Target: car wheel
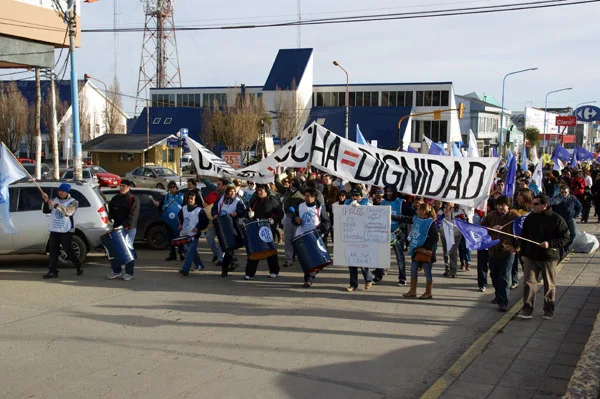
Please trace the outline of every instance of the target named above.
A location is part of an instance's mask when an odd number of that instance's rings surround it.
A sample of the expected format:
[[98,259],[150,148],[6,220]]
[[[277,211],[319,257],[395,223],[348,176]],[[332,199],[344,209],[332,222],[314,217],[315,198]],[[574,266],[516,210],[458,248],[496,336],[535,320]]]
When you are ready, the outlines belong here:
[[136,187],[136,183],[134,181],[130,180],[131,184],[131,187]]
[[158,183],[160,184],[157,184],[156,188],[159,189],[164,190],[165,188],[165,187],[162,183]]
[[165,250],[168,246],[167,234],[165,225],[158,224],[153,226],[148,229],[145,237],[148,244],[152,249],[157,250]]
[[[86,259],[88,250],[87,251],[87,246],[83,239],[76,235],[72,235],[72,247],[80,263],[84,263]],[[58,266],[63,268],[68,267],[72,267],[74,266],[71,261],[68,260],[66,253],[61,246],[60,251],[58,262]]]

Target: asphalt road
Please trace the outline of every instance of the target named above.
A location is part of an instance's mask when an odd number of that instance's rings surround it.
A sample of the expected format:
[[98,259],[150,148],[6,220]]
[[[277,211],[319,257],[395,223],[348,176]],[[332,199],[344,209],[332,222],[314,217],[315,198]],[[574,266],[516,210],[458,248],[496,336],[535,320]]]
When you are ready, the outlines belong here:
[[[76,278],[74,269],[61,270],[59,279],[47,281],[40,278],[46,262],[44,257],[2,256],[0,263],[0,398],[181,397],[224,398],[416,398],[435,382],[469,346],[501,316],[490,302],[493,290],[481,294],[477,289],[475,271],[460,273],[457,279],[442,278],[442,261],[434,266],[434,299],[427,301],[401,298],[407,287],[396,287],[397,271],[392,270],[382,284],[366,290],[347,293],[348,271],[344,268],[329,268],[320,273],[312,289],[302,288],[302,276],[299,266],[285,268],[278,279],[269,279],[266,261],[262,261],[255,280],[249,282],[242,280],[243,270],[234,272],[226,279],[221,278],[219,269],[213,265],[204,242],[200,254],[209,267],[186,278],[177,273],[180,262],[164,262],[165,253],[152,251],[139,246],[135,279],[128,282],[104,279],[109,270],[108,261],[100,254],[91,256],[82,276]],[[517,300],[521,290],[515,290],[511,303]],[[425,289],[422,275],[418,293]]]

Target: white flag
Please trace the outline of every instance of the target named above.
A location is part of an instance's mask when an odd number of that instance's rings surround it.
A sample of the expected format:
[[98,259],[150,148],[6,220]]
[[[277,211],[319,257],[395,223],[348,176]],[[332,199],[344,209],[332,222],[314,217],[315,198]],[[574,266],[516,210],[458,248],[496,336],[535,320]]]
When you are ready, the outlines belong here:
[[455,243],[454,236],[454,227],[453,223],[450,222],[445,219],[443,219],[443,232],[445,237],[447,250],[449,250],[453,247]]
[[3,142],[0,151],[0,220],[5,234],[18,234],[18,231],[12,222],[10,215],[10,202],[8,186],[12,183],[23,178],[27,177],[27,174],[5,145]]
[[468,157],[479,157],[477,142],[474,134],[472,130],[470,130],[469,137],[468,153]]
[[[543,179],[543,161],[539,160],[532,176],[532,180],[537,186],[540,191],[540,193],[543,189],[542,181]],[[552,193],[546,193],[547,195],[552,196]]]
[[537,153],[537,146],[533,146],[533,148],[531,154],[531,158],[532,164],[537,164],[539,160]]

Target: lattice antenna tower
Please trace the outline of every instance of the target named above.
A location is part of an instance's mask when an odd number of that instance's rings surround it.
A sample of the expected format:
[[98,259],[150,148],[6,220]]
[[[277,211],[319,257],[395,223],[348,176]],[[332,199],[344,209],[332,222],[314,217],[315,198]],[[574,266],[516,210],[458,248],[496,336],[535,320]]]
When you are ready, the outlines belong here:
[[145,15],[145,24],[139,73],[136,107],[136,116],[145,106],[146,91],[150,88],[181,87],[181,77],[178,56],[174,18],[174,0],[139,0],[143,3]]

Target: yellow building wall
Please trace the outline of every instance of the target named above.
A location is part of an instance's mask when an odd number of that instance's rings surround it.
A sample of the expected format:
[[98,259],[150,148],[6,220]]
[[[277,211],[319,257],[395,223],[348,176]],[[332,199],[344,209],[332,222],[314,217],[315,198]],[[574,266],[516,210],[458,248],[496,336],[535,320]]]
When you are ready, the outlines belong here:
[[[136,168],[145,165],[144,160],[144,153],[135,153],[127,155],[127,153],[93,153],[93,164],[101,167],[105,169],[109,172],[124,177],[126,173],[131,171]],[[171,169],[176,173],[181,174],[180,163],[182,152],[182,148],[174,148],[174,159],[169,159],[168,162],[163,162],[163,152],[169,149],[165,146],[158,146],[151,148],[148,152],[146,164],[166,167]]]

